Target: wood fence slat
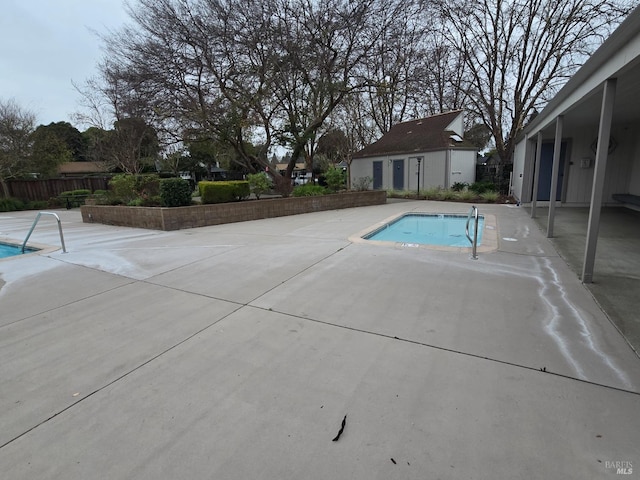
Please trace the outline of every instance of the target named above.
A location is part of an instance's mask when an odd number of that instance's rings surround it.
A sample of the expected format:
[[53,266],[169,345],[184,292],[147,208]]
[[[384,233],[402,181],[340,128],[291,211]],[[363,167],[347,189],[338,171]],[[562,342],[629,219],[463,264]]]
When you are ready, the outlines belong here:
[[87,189],[92,191],[99,190],[107,190],[110,177],[73,177],[71,178],[61,178],[42,180],[37,179],[17,180],[9,180],[7,183],[10,196],[25,201],[46,201],[51,198],[59,196],[62,192],[74,190]]

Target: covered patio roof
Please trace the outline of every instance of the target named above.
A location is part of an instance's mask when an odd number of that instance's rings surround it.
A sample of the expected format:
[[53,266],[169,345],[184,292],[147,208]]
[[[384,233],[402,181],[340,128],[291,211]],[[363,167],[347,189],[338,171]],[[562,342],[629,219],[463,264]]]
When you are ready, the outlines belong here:
[[[581,280],[585,283],[592,282],[601,209],[603,202],[603,193],[612,127],[623,128],[636,128],[640,123],[640,38],[640,7],[637,7],[618,28],[524,130],[524,138],[535,141],[535,152],[528,150],[525,175],[533,185],[532,191],[537,193],[540,164],[539,160],[543,139],[554,139],[554,149],[551,182],[551,191],[556,192],[558,185],[561,145],[565,131],[597,131],[597,139],[594,143],[595,161],[589,208],[589,221]],[[553,237],[556,198],[551,194],[548,213],[547,236]],[[536,195],[531,196],[531,217],[536,215]]]

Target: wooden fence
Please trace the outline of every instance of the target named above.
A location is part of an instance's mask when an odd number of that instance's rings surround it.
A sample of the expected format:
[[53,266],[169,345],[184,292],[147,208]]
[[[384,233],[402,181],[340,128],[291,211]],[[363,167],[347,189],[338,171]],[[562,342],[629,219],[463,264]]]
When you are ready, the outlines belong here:
[[85,189],[93,191],[98,190],[107,190],[110,177],[107,176],[103,177],[91,177],[63,178],[43,180],[32,179],[26,180],[11,180],[7,182],[10,196],[25,201],[31,201],[48,200],[59,195],[63,192],[67,191]]

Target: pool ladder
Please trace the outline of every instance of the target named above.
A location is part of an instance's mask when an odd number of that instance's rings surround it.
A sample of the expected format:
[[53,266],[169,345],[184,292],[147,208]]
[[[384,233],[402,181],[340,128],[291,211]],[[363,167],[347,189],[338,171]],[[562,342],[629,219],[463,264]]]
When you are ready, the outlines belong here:
[[[477,259],[477,245],[478,231],[479,219],[478,210],[476,206],[472,206],[469,212],[466,224],[465,231],[467,239],[471,242],[472,246],[472,254],[471,258],[475,260]],[[469,233],[469,225],[473,217],[474,219],[474,226],[473,237],[472,239]]]
[[64,240],[63,233],[60,219],[56,213],[51,212],[47,212],[41,211],[43,212],[39,212],[34,221],[31,228],[24,241],[22,245],[22,253],[24,253],[26,244],[37,224],[39,220],[42,215],[49,215],[54,216],[57,222],[59,231],[62,248],[63,252],[67,254]]

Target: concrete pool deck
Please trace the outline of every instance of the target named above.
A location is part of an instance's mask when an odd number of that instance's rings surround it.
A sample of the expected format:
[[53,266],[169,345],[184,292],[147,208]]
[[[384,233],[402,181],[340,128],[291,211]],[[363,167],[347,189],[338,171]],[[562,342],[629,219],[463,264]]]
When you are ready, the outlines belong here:
[[[504,205],[479,207],[497,218],[498,249],[471,261],[466,253],[349,242],[348,237],[391,216],[406,211],[467,213],[469,205],[437,202],[396,202],[383,205],[168,232],[81,223],[80,211],[60,211],[68,254],[59,250],[0,261],[0,470],[5,478],[124,479],[263,479],[338,478],[362,479],[489,478],[615,478],[619,467],[640,471],[640,360],[525,209]],[[29,230],[35,212],[0,213],[0,238],[21,241]],[[30,239],[40,244],[60,245],[55,222],[42,220]],[[346,424],[340,440],[332,443],[346,414]]]

